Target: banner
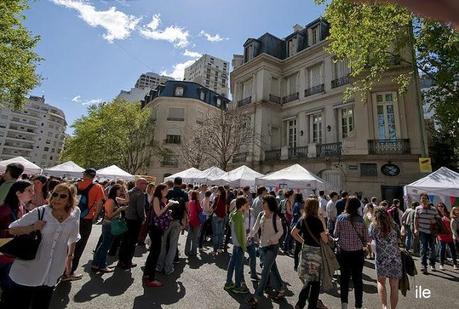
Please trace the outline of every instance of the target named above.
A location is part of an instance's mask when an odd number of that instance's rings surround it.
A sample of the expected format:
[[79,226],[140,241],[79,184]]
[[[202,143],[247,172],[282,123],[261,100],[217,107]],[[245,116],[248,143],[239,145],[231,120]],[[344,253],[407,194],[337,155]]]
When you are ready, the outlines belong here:
[[431,158],[419,158],[419,162],[420,172],[423,173],[431,173],[432,171]]

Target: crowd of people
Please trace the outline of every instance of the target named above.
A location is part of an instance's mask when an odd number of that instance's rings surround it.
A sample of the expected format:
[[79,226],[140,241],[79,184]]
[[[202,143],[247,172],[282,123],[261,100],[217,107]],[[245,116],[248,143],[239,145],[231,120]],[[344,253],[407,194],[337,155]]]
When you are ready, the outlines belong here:
[[[181,178],[155,185],[142,178],[129,182],[123,180],[98,182],[94,168],[85,170],[80,180],[67,180],[40,175],[32,177],[23,174],[23,166],[15,163],[8,165],[0,183],[0,238],[5,240],[40,231],[41,240],[34,260],[24,260],[0,253],[1,304],[7,308],[48,308],[56,285],[61,281],[79,280],[84,276],[78,272],[81,257],[85,251],[94,249],[91,270],[96,273],[109,273],[115,270],[107,262],[107,255],[118,257],[117,267],[127,270],[137,266],[133,261],[136,246],[150,246],[143,273],[143,281],[146,287],[154,288],[164,286],[157,278],[156,273],[172,274],[179,255],[178,245],[180,232],[187,231],[184,253],[189,259],[196,258],[208,244],[214,256],[226,253],[232,247],[223,288],[230,293],[243,294],[251,293],[244,280],[245,257],[247,253],[250,279],[258,283],[254,293],[247,298],[248,305],[256,306],[265,293],[277,300],[284,299],[287,289],[276,263],[278,254],[293,256],[292,267],[303,284],[294,308],[327,308],[320,299],[320,291],[339,285],[342,308],[347,309],[349,302],[349,283],[352,279],[356,308],[363,308],[363,269],[365,259],[375,259],[378,293],[383,308],[397,308],[400,281],[406,274],[404,252],[415,255],[420,251],[422,272],[436,271],[438,245],[440,249],[440,271],[448,267],[447,255],[451,257],[453,270],[458,270],[456,255],[459,245],[459,206],[448,210],[444,203],[431,204],[428,195],[424,193],[404,211],[399,200],[377,202],[377,198],[362,199],[356,194],[331,192],[327,195],[323,191],[304,197],[302,193],[291,190],[268,191],[266,187],[259,187],[253,195],[250,187],[240,188],[183,184]],[[102,225],[98,242],[95,248],[86,248],[95,222]],[[262,271],[257,274],[257,258]]]

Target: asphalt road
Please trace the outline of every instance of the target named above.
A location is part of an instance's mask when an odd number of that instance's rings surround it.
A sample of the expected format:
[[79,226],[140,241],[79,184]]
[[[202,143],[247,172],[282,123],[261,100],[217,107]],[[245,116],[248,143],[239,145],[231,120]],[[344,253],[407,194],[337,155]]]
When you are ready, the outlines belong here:
[[[223,288],[226,276],[226,267],[230,256],[225,253],[213,258],[210,254],[210,248],[196,258],[188,260],[183,253],[185,239],[182,235],[180,239],[180,247],[181,256],[180,263],[176,266],[175,273],[169,276],[159,275],[158,279],[165,283],[163,288],[149,288],[142,285],[142,269],[148,252],[138,246],[134,260],[139,266],[127,271],[117,268],[114,273],[100,275],[96,275],[90,272],[90,263],[92,259],[92,251],[95,246],[100,234],[100,226],[95,226],[85,252],[81,260],[80,270],[84,273],[83,279],[79,281],[60,283],[57,288],[51,305],[52,309],[69,308],[81,309],[104,308],[110,309],[121,308],[126,309],[163,308],[250,308],[246,304],[247,295],[236,295],[226,292]],[[452,266],[447,266],[448,271],[416,275],[414,282],[410,277],[410,284],[411,288],[406,297],[400,296],[398,308],[435,309],[459,308],[459,272],[452,272]],[[288,285],[288,294],[285,300],[278,302],[274,302],[270,299],[265,299],[260,302],[259,308],[293,308],[297,300],[298,294],[301,289],[301,283],[293,269],[293,258],[286,256],[278,256],[277,261],[282,278]],[[364,269],[364,308],[380,308],[376,286],[374,265],[370,262],[366,262]],[[330,308],[341,309],[338,290],[331,293],[321,294],[320,299]],[[416,298],[415,286],[430,290],[430,298]],[[255,291],[249,278],[247,265],[244,269],[246,281],[251,291]],[[349,308],[353,308],[354,303],[353,292],[349,292]],[[419,261],[415,263],[420,268]]]

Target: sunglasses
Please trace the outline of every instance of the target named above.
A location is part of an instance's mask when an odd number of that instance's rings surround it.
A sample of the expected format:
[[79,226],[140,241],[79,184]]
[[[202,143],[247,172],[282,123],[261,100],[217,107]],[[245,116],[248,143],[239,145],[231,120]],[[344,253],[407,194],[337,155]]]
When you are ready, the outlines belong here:
[[52,193],[52,197],[55,198],[59,197],[61,199],[66,199],[68,198],[68,194],[62,194],[56,193]]

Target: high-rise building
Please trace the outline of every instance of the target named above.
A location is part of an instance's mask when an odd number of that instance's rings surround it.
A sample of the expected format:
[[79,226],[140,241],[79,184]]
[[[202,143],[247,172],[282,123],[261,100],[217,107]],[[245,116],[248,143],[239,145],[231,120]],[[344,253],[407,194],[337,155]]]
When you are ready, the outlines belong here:
[[59,163],[60,154],[63,147],[66,127],[67,125],[63,111],[55,107],[45,103],[45,97],[30,96],[23,110],[18,111],[7,109],[0,109],[0,159],[3,160],[19,156],[22,156],[43,168],[53,166]]
[[205,54],[189,67],[185,68],[184,81],[192,81],[200,84],[214,91],[223,96],[228,97],[229,62],[225,61],[210,55]]
[[146,88],[155,89],[158,85],[162,84],[166,84],[164,83],[169,80],[174,80],[174,78],[166,76],[163,76],[152,72],[148,72],[141,75],[135,84],[135,88],[145,89]]

